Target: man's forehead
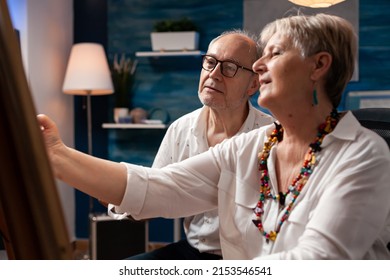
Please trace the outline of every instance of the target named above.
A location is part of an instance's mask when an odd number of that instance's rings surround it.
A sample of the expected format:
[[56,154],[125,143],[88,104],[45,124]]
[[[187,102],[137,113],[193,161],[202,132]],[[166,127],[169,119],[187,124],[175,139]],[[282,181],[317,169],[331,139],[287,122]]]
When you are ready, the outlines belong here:
[[239,62],[250,60],[250,56],[247,54],[251,54],[252,52],[256,52],[255,46],[251,46],[250,42],[241,36],[234,36],[229,34],[221,38],[212,44],[209,49],[207,53],[213,55],[217,58],[221,60],[227,59]]

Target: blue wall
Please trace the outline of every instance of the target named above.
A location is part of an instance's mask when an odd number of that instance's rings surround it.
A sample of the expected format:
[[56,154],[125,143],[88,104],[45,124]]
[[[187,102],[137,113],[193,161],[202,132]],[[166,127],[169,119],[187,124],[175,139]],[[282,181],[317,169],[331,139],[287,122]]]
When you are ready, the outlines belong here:
[[[136,51],[151,51],[150,33],[156,21],[164,19],[179,19],[187,16],[198,26],[200,35],[200,50],[207,50],[208,42],[226,29],[241,28],[243,20],[243,6],[241,1],[231,1],[220,0],[214,1],[200,0],[178,1],[160,1],[156,0],[146,1],[140,0],[122,1],[108,0],[108,52],[111,59],[115,53],[125,53],[132,57]],[[138,58],[139,64],[137,69],[136,80],[133,90],[133,105],[148,110],[155,108],[162,108],[169,113],[171,121],[201,106],[197,95],[201,58],[197,57],[145,58]],[[150,166],[166,130],[114,130],[109,132],[109,151],[110,159],[117,161],[125,161]],[[154,219],[149,223],[151,241],[172,241],[173,235],[172,220]]]
[[[242,2],[219,0],[215,1],[199,0],[175,1],[171,0],[165,1],[152,0],[148,1],[138,0],[120,1],[108,0],[108,51],[111,59],[114,53],[125,53],[133,56],[136,51],[151,51],[150,34],[153,29],[153,24],[157,21],[163,19],[178,19],[185,17],[192,19],[199,28],[200,38],[200,50],[206,50],[210,40],[226,29],[242,27]],[[134,87],[134,105],[147,109],[158,107],[165,108],[174,119],[200,106],[197,96],[197,92],[200,69],[200,57],[189,57],[161,58],[139,58],[139,65],[137,72],[136,83]]]
[[[107,51],[110,60],[114,53],[125,53],[133,56],[136,51],[151,51],[150,35],[154,22],[161,19],[189,17],[198,25],[200,34],[200,49],[205,51],[210,40],[225,30],[235,28],[242,28],[243,2],[236,0],[217,0],[213,1],[199,0],[190,0],[186,1],[170,0],[163,1],[155,0],[146,1],[140,0],[107,0]],[[147,110],[158,107],[163,108],[169,112],[172,120],[200,106],[197,94],[200,66],[200,58],[193,57],[187,58],[139,58],[139,66],[137,70],[133,101],[134,107],[141,107]],[[359,81],[350,83],[345,91],[376,90],[390,90],[390,19],[387,12],[390,8],[390,0],[361,0],[359,8],[360,13],[359,18]],[[150,166],[164,134],[166,130],[108,130],[108,158],[117,161],[125,161]],[[150,225],[150,241],[172,241],[172,229],[171,222],[163,219],[154,219]],[[112,121],[112,110],[113,96],[109,96],[107,111],[101,110],[102,122]],[[340,109],[345,109],[345,98],[343,98]]]
[[350,82],[345,92],[342,107],[349,109],[345,102],[345,98],[348,91],[390,90],[390,19],[388,10],[390,7],[390,0],[361,0],[359,3],[359,51],[359,81],[355,82]]
[[[107,0],[74,0],[74,43],[85,42],[93,42],[102,44],[107,49]],[[95,96],[91,98],[92,124],[93,155],[102,158],[108,158],[108,142],[107,131],[102,128],[102,123],[106,122],[108,113],[108,96]],[[86,100],[86,96],[74,96],[74,106],[75,148],[80,151],[87,153],[88,151],[87,123]],[[75,191],[76,209],[76,237],[85,238],[89,236],[89,207],[90,197],[81,192]],[[94,211],[104,211],[104,208],[94,199]]]

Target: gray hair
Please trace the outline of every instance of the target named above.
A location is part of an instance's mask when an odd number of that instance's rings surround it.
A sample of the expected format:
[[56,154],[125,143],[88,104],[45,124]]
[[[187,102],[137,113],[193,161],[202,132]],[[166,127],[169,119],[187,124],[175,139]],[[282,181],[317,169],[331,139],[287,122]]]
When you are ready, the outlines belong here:
[[259,43],[258,42],[258,37],[253,34],[252,34],[245,30],[239,29],[233,29],[231,30],[225,31],[223,32],[218,36],[213,39],[209,44],[208,48],[209,48],[217,41],[221,38],[227,35],[239,35],[252,41],[253,41],[256,48],[255,57],[253,58],[253,62],[254,62],[260,58],[262,54],[262,49]]

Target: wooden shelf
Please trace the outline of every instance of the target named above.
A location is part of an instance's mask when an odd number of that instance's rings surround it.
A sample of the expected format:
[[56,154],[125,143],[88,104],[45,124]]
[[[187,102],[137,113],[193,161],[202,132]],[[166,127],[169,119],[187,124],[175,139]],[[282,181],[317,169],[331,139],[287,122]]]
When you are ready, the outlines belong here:
[[142,124],[122,123],[103,123],[102,126],[103,128],[110,129],[163,129],[167,128],[167,125],[163,124]]
[[137,57],[154,57],[181,56],[199,56],[203,54],[204,54],[204,52],[197,50],[195,51],[165,51],[167,52],[160,51],[140,52],[136,52],[135,55]]

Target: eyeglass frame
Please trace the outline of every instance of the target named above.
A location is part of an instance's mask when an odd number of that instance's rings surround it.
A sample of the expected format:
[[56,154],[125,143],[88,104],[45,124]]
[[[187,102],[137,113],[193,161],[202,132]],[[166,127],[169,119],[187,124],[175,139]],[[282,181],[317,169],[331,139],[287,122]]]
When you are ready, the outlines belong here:
[[[236,62],[230,61],[223,61],[219,60],[214,57],[210,55],[205,54],[203,55],[202,56],[202,69],[206,70],[204,71],[212,72],[217,66],[219,62],[221,66],[220,68],[221,74],[225,77],[231,78],[235,77],[238,71],[238,69],[241,69],[249,71],[253,73],[255,73],[253,70],[238,64]],[[223,72],[223,63],[227,63],[226,62],[234,65],[237,67],[235,73],[231,76],[226,76]],[[209,57],[215,60],[216,62],[215,66],[211,69],[205,69],[203,65],[204,65],[205,58],[206,58]]]

